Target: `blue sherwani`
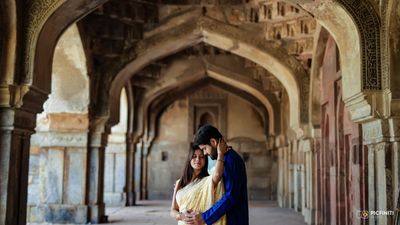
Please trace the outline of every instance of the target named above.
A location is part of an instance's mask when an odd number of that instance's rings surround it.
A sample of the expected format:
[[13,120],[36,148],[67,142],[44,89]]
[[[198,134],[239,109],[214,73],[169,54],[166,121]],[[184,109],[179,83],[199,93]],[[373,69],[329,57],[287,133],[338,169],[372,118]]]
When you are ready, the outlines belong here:
[[227,225],[249,225],[248,207],[247,184],[247,180],[246,173],[245,164],[243,160],[239,154],[232,149],[231,149],[225,153],[224,158],[225,163],[223,176],[225,188],[225,193],[222,197],[213,207],[202,213],[202,217],[204,221],[207,225],[210,225],[214,223],[221,217],[225,214],[227,215]]

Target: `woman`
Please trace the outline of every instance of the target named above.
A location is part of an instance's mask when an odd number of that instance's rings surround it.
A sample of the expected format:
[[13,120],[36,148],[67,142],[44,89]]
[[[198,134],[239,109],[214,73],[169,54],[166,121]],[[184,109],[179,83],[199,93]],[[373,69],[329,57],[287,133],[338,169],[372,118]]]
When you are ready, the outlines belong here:
[[[170,215],[177,220],[179,225],[185,225],[185,212],[192,212],[190,211],[202,212],[213,206],[213,204],[221,198],[224,193],[224,187],[222,178],[224,167],[223,163],[224,161],[224,155],[228,148],[225,141],[221,139],[218,144],[218,156],[213,175],[210,177],[207,170],[208,166],[208,159],[198,147],[192,147],[188,155],[183,174],[179,180],[176,183],[173,196]],[[226,216],[224,216],[213,225],[226,225]]]

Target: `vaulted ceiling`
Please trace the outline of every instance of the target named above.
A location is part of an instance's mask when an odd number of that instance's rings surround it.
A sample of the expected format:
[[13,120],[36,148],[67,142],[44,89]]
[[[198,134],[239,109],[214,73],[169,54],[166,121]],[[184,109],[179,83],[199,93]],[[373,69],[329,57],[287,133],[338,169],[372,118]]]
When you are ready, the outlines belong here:
[[[89,74],[95,74],[100,77],[109,64],[118,60],[123,61],[126,54],[133,51],[139,42],[152,34],[155,30],[166,29],[166,21],[178,16],[184,19],[203,15],[227,24],[235,26],[248,32],[248,36],[261,36],[267,41],[272,41],[281,46],[291,55],[296,57],[308,72],[311,63],[313,40],[316,24],[315,20],[305,12],[283,1],[269,0],[259,1],[251,0],[136,0],[111,0],[81,20],[78,24],[88,60]],[[284,90],[278,80],[271,74],[263,68],[252,62],[223,50],[201,43],[172,54],[162,59],[156,60],[140,70],[131,81],[134,86],[145,91],[153,88],[160,83],[169,67],[176,61],[198,58],[207,67],[207,62],[211,63],[221,57],[230,58],[231,62],[237,62],[247,69],[243,74],[260,83],[268,93],[280,93]],[[184,23],[184,21],[177,21],[177,23]]]

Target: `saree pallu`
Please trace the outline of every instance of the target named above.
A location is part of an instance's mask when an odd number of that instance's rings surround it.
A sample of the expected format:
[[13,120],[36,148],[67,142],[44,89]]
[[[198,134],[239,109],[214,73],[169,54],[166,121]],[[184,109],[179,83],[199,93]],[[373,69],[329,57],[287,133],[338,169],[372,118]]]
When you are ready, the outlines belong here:
[[[191,210],[197,212],[203,212],[210,208],[223,196],[224,192],[224,185],[222,179],[219,183],[215,188],[212,180],[212,176],[208,176],[201,179],[202,180],[197,180],[189,184],[182,189],[178,190],[176,194],[176,200],[179,207],[180,212],[183,212],[187,210]],[[226,225],[226,214],[215,223],[212,225]],[[182,221],[178,221],[178,225],[187,225]]]

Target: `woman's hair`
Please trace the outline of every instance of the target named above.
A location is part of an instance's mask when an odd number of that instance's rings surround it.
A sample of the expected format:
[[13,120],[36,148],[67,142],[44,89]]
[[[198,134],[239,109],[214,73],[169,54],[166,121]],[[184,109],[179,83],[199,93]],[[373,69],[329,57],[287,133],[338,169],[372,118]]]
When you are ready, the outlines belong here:
[[[178,190],[183,188],[191,182],[194,171],[193,167],[191,165],[191,161],[194,154],[196,150],[200,150],[200,148],[198,146],[190,144],[190,149],[188,153],[186,162],[184,168],[183,173],[180,179],[179,185],[178,186]],[[205,163],[200,173],[196,178],[198,178],[200,179],[209,175],[208,170],[208,158],[209,157],[205,156]]]

